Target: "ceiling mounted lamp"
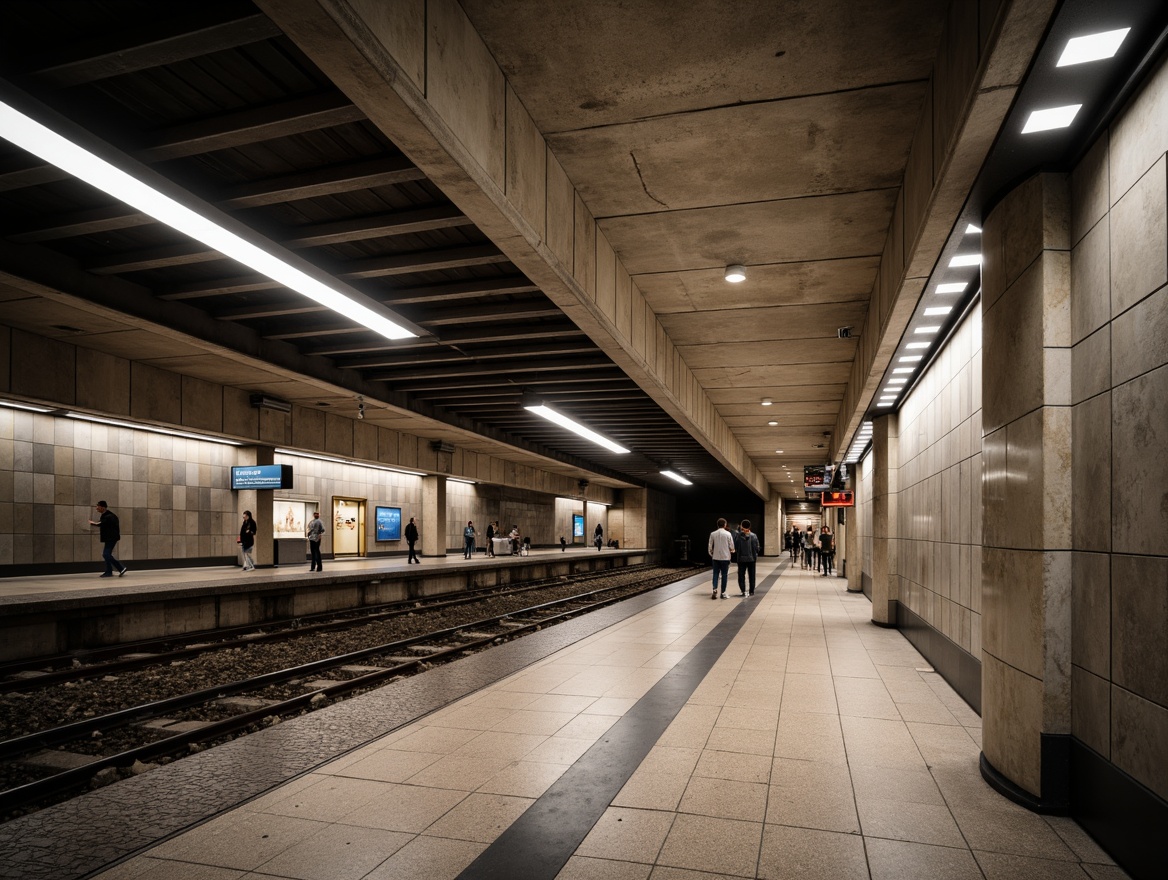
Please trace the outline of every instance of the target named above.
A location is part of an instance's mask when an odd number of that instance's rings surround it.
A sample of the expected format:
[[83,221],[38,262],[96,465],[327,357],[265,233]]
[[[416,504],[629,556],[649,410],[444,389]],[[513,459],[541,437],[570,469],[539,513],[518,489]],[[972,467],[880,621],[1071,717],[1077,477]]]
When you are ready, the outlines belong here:
[[525,394],[523,400],[523,408],[598,445],[612,452],[619,454],[628,454],[630,450],[577,422],[565,415],[547,406],[540,399]]
[[734,264],[726,266],[724,277],[727,282],[734,283],[739,283],[745,281],[746,277],[746,270],[744,265],[738,264]]
[[760,406],[769,406],[773,405],[773,400],[769,398],[763,398],[760,402]]
[[[69,122],[28,99],[5,96],[0,102],[0,136],[44,161],[187,236],[339,314],[391,340],[420,335],[401,318],[299,258],[212,207],[179,190],[155,172],[109,146],[76,130]],[[16,108],[13,103],[25,105],[28,113]],[[86,147],[71,138],[91,144]]]
[[659,473],[681,484],[689,486],[693,483],[680,474],[670,469],[663,469]]

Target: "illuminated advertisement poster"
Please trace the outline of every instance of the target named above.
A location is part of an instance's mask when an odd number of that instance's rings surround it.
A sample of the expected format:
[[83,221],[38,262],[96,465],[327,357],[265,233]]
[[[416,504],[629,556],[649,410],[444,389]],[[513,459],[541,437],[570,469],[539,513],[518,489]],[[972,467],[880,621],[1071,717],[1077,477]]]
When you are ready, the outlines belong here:
[[311,521],[313,512],[320,509],[314,502],[306,503],[302,501],[276,498],[273,503],[273,537],[278,539],[287,538],[304,538],[307,524]]
[[256,489],[291,489],[293,485],[293,471],[291,465],[281,464],[271,465],[233,466],[231,470],[231,488],[235,490]]
[[821,492],[828,488],[831,481],[833,469],[832,465],[817,465],[815,466],[804,466],[804,484],[805,492]]
[[401,509],[397,507],[387,507],[377,506],[375,510],[376,518],[376,541],[394,541],[401,540]]
[[573,538],[584,538],[584,519],[583,515],[573,515]]

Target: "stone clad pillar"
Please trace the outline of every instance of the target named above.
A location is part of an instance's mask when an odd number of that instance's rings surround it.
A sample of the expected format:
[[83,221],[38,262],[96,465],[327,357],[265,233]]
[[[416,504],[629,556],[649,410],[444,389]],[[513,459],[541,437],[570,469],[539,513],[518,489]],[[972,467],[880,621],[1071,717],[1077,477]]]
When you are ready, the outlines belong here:
[[982,640],[983,774],[992,785],[1017,800],[1037,806],[1063,807],[1069,798],[1071,627],[1071,455],[1072,451],[1069,205],[1066,176],[1040,173],[1013,190],[985,219],[983,238],[983,461]]
[[[446,477],[442,475],[430,475],[422,477],[422,514],[420,528],[420,537],[422,556],[431,557],[446,555],[447,532]],[[461,543],[461,528],[458,532]]]
[[[238,517],[233,525],[237,535],[242,521],[243,510],[250,510],[257,524],[257,533],[252,555],[256,565],[267,567],[273,565],[274,553],[273,522],[274,490],[251,490],[240,490],[237,494]],[[274,465],[274,446],[252,446],[240,448],[238,452],[238,464],[243,465]],[[299,565],[303,560],[295,560]]]
[[783,531],[784,527],[782,499],[779,493],[772,490],[765,507],[765,530],[762,537],[763,555],[770,557],[777,557],[782,555],[783,549]]
[[846,580],[848,592],[862,592],[863,567],[860,514],[860,464],[851,466],[852,476],[851,484],[855,489],[856,507],[847,509],[844,541],[843,556],[847,563],[847,575]]
[[623,506],[623,527],[624,535],[622,548],[648,548],[648,526],[647,519],[648,511],[647,488],[621,490],[621,495]]
[[873,450],[869,457],[873,469],[872,484],[872,515],[871,532],[873,545],[872,558],[872,621],[883,626],[896,626],[899,595],[897,531],[897,506],[899,454],[897,415],[891,414],[873,419]]

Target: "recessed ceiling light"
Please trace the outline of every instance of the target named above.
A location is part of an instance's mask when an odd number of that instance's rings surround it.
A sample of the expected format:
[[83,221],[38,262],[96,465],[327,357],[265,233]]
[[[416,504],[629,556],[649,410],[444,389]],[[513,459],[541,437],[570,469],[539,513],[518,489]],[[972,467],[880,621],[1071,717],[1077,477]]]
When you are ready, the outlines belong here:
[[924,357],[920,355],[910,355],[908,356],[902,356],[898,358],[898,362],[905,363],[915,363],[920,362]]
[[781,449],[777,449],[775,450],[776,454],[781,454],[785,451]]
[[1028,118],[1021,133],[1025,134],[1065,128],[1071,125],[1082,104],[1076,104],[1033,111]]
[[982,260],[982,256],[979,252],[978,254],[972,254],[956,255],[950,260],[949,267],[954,268],[973,266],[977,266],[981,264]]
[[913,343],[908,343],[905,347],[910,350],[916,350],[927,349],[932,344],[928,342],[911,342]]
[[903,384],[907,382],[907,379],[902,377],[893,377],[886,380],[890,384]]
[[772,399],[768,398],[763,398],[760,403],[760,405],[765,406],[771,406],[773,403]]
[[980,234],[983,230],[973,224],[968,224],[965,231],[966,234]]
[[941,294],[960,293],[964,291],[968,285],[966,282],[949,283],[939,284],[935,289],[935,294]]
[[897,399],[897,395],[887,395],[879,398],[881,402],[886,401],[893,401]]
[[951,311],[952,307],[950,306],[940,306],[936,307],[929,307],[925,309],[923,314],[926,316],[939,316],[947,314]]
[[1131,28],[1124,28],[1073,38],[1069,40],[1055,67],[1060,67],[1106,59],[1114,56]]
[[778,425],[779,423],[776,421],[772,420],[767,422],[768,426],[772,426],[773,427]]
[[879,408],[884,408],[894,406],[893,402],[879,402],[875,405]]
[[929,326],[925,326],[919,327],[914,330],[914,334],[930,334],[935,333],[940,330],[940,325],[931,325]]
[[0,134],[15,145],[183,234],[389,339],[415,337],[416,333],[396,322],[402,320],[371,300],[368,306],[359,301],[356,291],[351,295],[333,288],[345,286],[334,280],[329,284],[303,270],[273,250],[279,250],[272,242],[258,243],[235,232],[218,222],[208,209],[195,210],[135,176],[5,103],[0,101]]
[[910,374],[914,372],[916,368],[908,367],[904,367],[900,368],[894,368],[893,373],[896,374]]
[[724,277],[727,282],[734,283],[738,283],[743,282],[746,278],[746,271],[744,266],[740,264],[734,264],[726,266]]

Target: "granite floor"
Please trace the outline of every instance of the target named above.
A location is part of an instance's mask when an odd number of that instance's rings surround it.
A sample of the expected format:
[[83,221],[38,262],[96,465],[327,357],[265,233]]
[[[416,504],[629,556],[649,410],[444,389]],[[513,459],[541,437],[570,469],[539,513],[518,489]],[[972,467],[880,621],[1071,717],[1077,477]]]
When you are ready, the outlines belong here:
[[[538,663],[108,870],[101,880],[229,880],[271,877],[304,880],[446,880],[474,876],[479,859],[530,807],[556,791],[555,783],[639,710],[671,712],[632,776],[614,781],[587,835],[559,858],[558,880],[712,880],[716,878],[985,878],[1119,878],[1128,876],[1070,819],[1037,816],[1002,798],[984,783],[978,771],[980,720],[899,633],[871,625],[868,599],[844,592],[844,581],[785,568],[757,598],[711,601],[704,579],[694,588],[559,651]],[[733,615],[736,631],[696,682],[668,710],[654,709],[672,674]],[[777,560],[760,560],[759,578],[775,574]],[[509,876],[534,877],[518,858]]]

